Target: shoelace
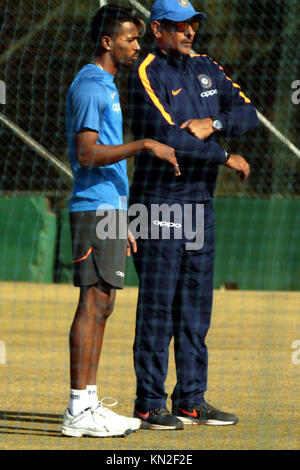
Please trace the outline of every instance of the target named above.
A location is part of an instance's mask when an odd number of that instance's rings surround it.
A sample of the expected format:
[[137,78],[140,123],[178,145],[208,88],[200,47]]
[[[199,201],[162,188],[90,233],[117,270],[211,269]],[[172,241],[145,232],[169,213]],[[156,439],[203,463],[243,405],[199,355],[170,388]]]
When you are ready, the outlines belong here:
[[[93,410],[96,411],[96,409],[98,413],[104,415],[102,416],[117,415],[116,413],[109,409],[109,407],[113,407],[117,405],[118,401],[115,398],[111,397],[104,397],[99,401],[97,407]],[[112,400],[112,403],[106,403],[104,402],[108,400]]]
[[206,402],[205,402],[200,405],[195,407],[200,413],[200,417],[201,417],[203,412],[206,412],[206,416],[207,416],[211,413],[216,412],[216,413],[220,411],[218,410],[214,407],[208,403]]
[[212,411],[218,411],[218,410],[208,403],[206,402],[204,402],[204,404],[203,402],[201,406],[200,404],[200,409],[201,407],[205,410],[209,412]]

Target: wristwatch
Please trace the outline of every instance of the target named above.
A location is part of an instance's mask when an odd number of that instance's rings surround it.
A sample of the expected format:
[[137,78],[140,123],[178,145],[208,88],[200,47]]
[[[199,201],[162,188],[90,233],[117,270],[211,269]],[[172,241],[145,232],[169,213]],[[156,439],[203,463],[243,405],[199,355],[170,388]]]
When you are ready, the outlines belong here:
[[229,151],[228,153],[228,151],[224,149],[225,155],[225,159],[226,157],[225,163],[228,161],[231,155]]
[[214,119],[212,125],[212,127],[214,130],[219,132],[223,130],[223,126],[222,122],[218,119]]

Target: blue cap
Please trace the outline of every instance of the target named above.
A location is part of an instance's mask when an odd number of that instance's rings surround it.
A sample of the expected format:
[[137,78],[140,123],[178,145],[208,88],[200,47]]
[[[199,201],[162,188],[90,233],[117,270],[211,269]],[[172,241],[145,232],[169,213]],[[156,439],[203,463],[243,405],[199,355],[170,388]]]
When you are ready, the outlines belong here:
[[192,5],[188,0],[156,0],[151,10],[150,21],[159,20],[166,19],[177,22],[187,20],[196,16],[200,16],[204,19],[207,19],[207,15],[202,12],[197,12]]

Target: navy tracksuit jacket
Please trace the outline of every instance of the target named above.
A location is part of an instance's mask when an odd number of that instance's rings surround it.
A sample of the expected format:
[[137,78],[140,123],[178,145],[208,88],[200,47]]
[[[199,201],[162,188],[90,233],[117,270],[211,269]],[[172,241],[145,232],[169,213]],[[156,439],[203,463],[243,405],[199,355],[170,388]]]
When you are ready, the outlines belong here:
[[160,239],[138,239],[138,251],[133,257],[139,280],[139,291],[134,349],[134,362],[137,379],[136,408],[143,410],[166,406],[167,395],[164,387],[168,366],[169,341],[174,337],[174,342],[177,382],[171,397],[174,405],[190,406],[202,403],[207,384],[207,353],[205,338],[210,324],[212,304],[214,251],[214,216],[212,202],[219,166],[225,163],[225,153],[218,142],[218,133],[214,134],[205,141],[196,138],[180,128],[181,124],[189,119],[215,118],[223,123],[223,134],[227,136],[238,136],[257,126],[258,120],[254,106],[237,85],[225,75],[224,70],[208,56],[195,54],[176,59],[170,57],[155,49],[131,72],[129,80],[129,103],[134,139],[150,138],[174,147],[181,172],[181,177],[175,177],[169,164],[146,153],[139,154],[135,159],[133,180],[130,191],[130,205],[143,202],[149,209],[149,230],[156,221],[151,218],[151,204],[180,204],[184,214],[184,204],[192,204],[195,213],[196,204],[204,204],[204,246],[198,250],[186,250],[186,238],[176,239],[171,228],[171,240],[164,240],[161,232]]

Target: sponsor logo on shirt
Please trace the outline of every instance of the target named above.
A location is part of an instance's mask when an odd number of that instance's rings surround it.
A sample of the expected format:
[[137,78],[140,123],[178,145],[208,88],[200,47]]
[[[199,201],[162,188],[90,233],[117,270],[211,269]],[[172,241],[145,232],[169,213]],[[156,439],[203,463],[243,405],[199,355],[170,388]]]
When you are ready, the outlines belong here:
[[119,114],[120,112],[121,114],[121,110],[120,103],[114,103],[112,106],[113,111]]
[[203,97],[203,98],[212,96],[216,94],[218,94],[218,90],[216,89],[212,90],[211,90],[201,93],[201,97]]

